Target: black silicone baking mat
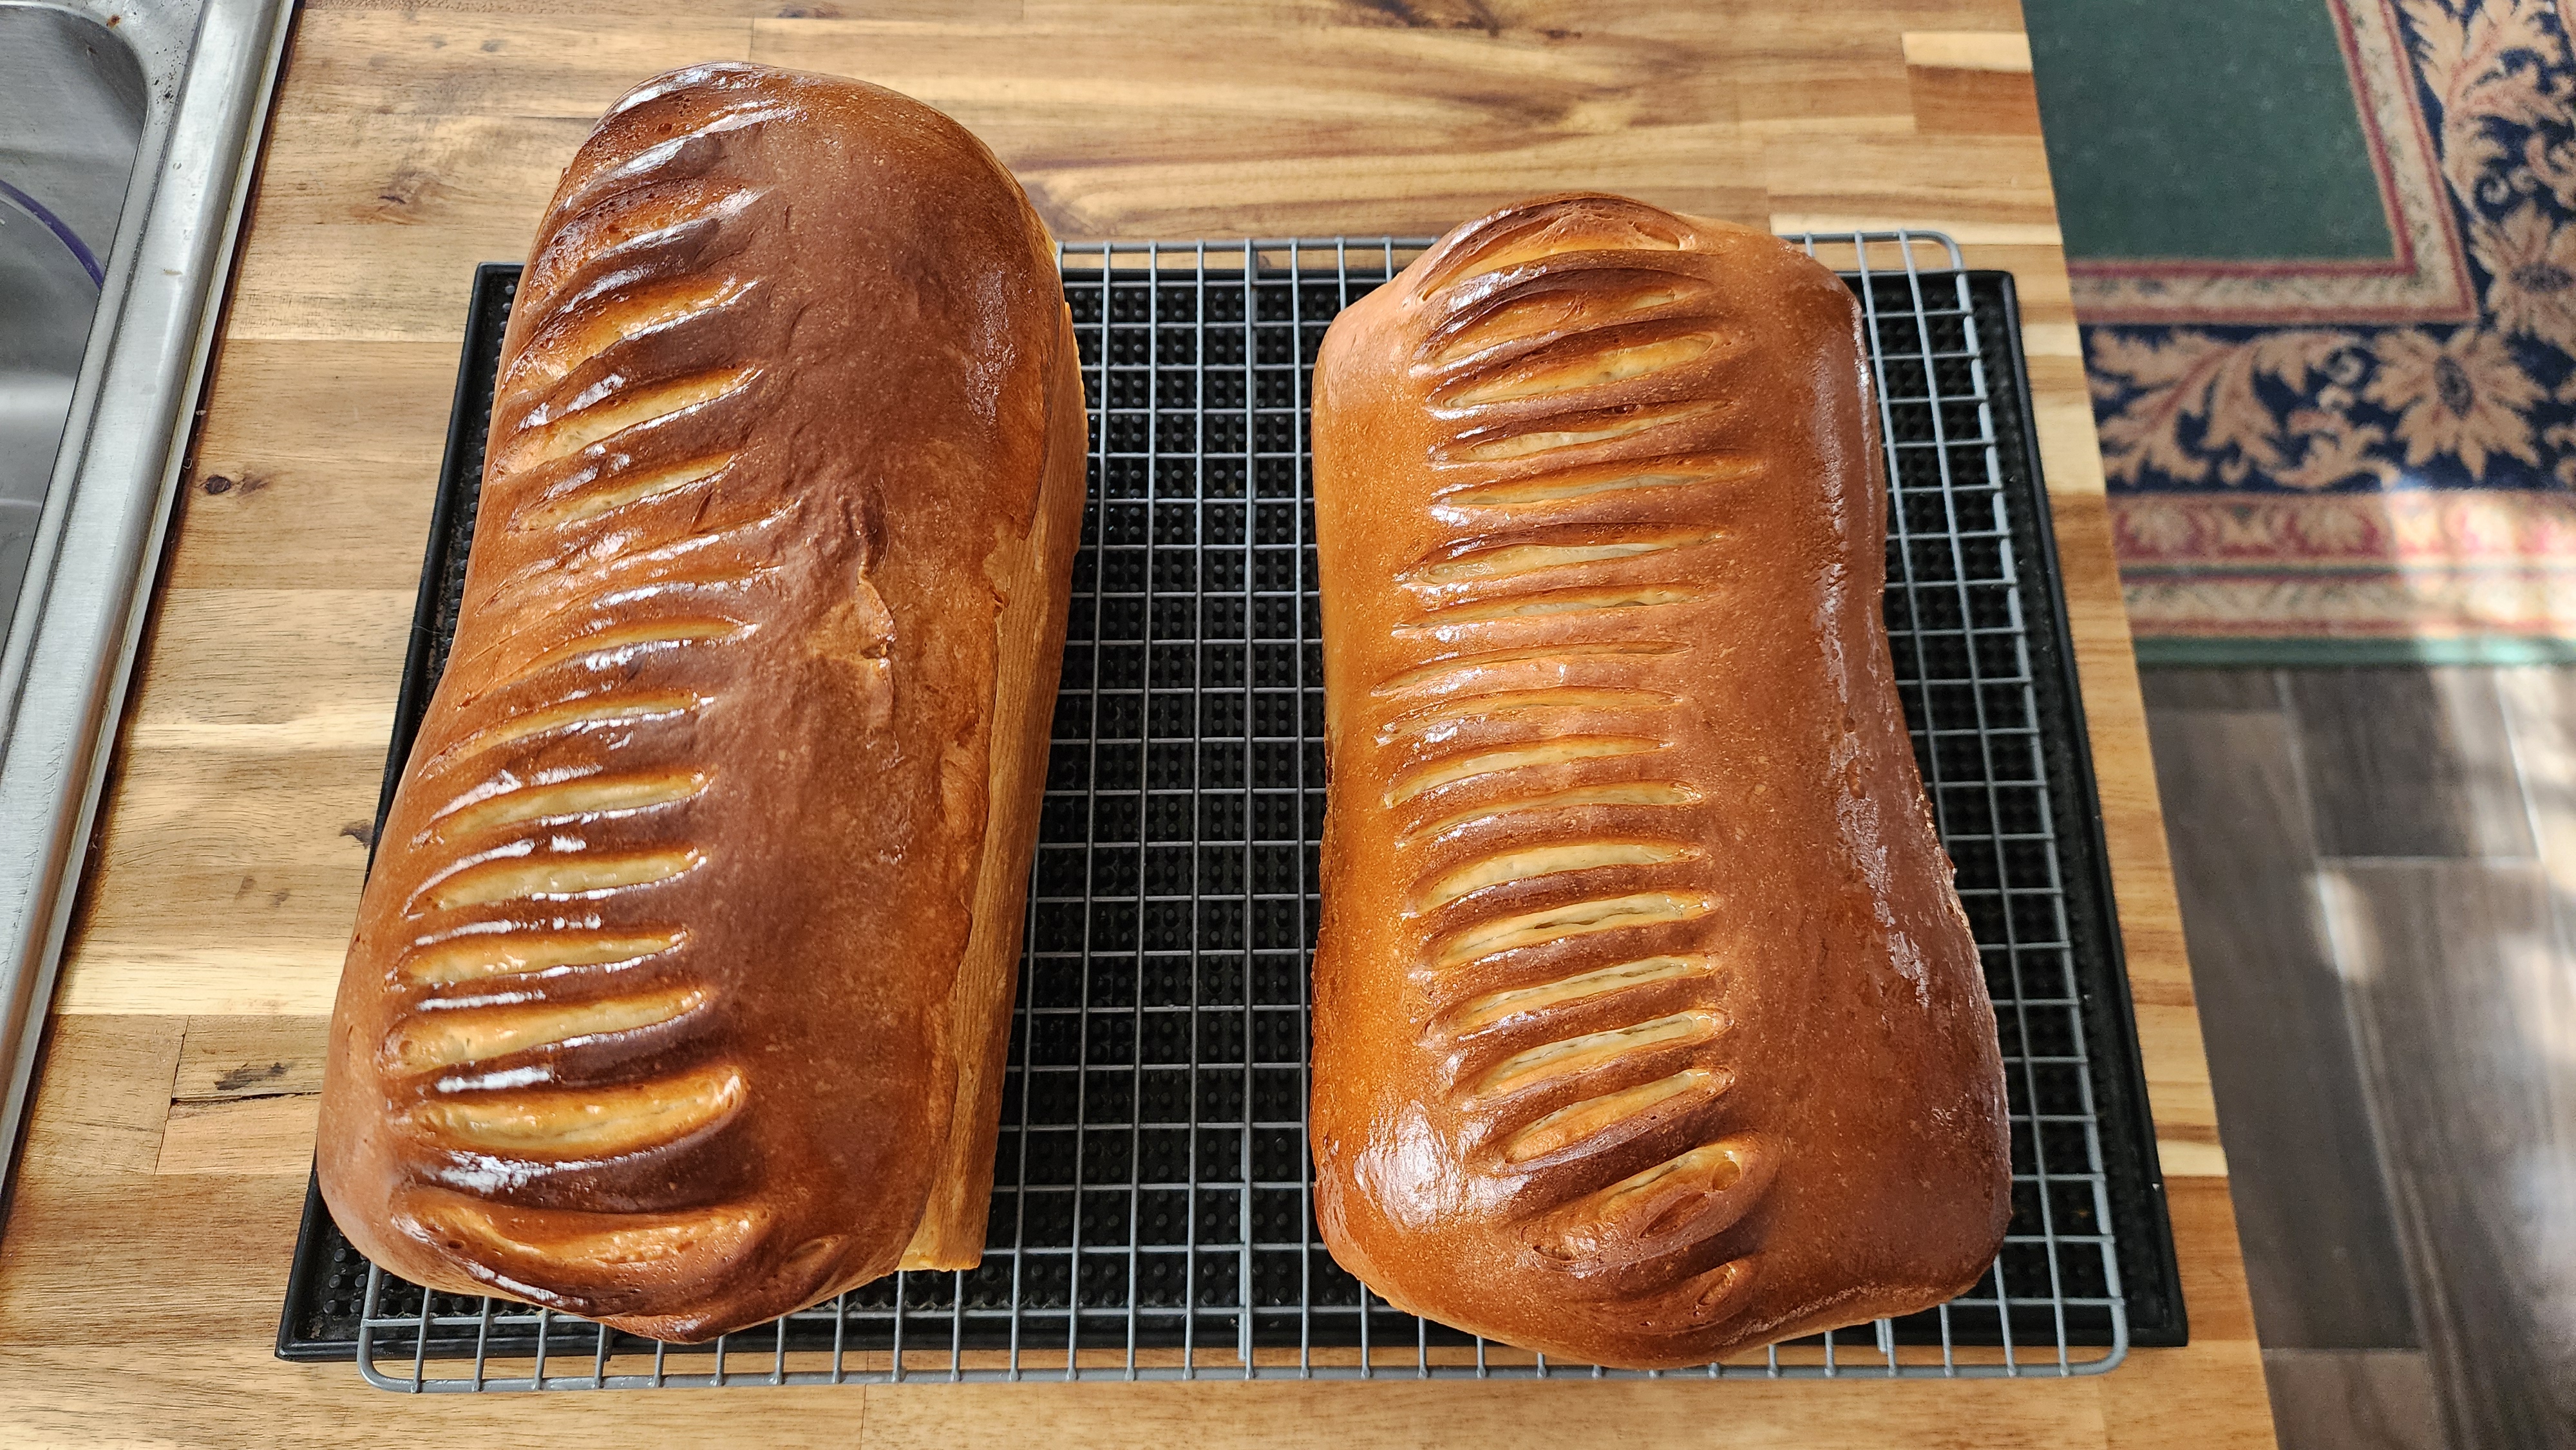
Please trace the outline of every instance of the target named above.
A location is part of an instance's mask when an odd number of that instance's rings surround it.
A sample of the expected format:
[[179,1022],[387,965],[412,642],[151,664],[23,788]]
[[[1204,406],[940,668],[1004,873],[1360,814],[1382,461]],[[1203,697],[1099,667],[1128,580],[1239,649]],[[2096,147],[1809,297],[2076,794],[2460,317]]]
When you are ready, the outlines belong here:
[[[431,1294],[369,1268],[309,1193],[277,1346],[290,1359],[352,1359],[380,1386],[436,1391],[948,1378],[1603,1374],[1487,1344],[1388,1308],[1335,1265],[1315,1235],[1304,1130],[1307,952],[1312,943],[1322,791],[1320,664],[1303,424],[1308,368],[1332,316],[1408,260],[1420,242],[1331,240],[1069,245],[1062,255],[1093,417],[1091,478],[1014,1026],[987,1255],[976,1271],[902,1274],[709,1347],[670,1348],[508,1302]],[[1893,483],[1886,610],[1907,716],[1997,1004],[2013,1113],[2016,1215],[1999,1265],[1976,1290],[1938,1310],[1807,1340],[1693,1375],[2066,1375],[2110,1368],[2132,1343],[2180,1343],[2185,1327],[2124,976],[2008,274],[1964,271],[1947,240],[1918,233],[1801,239],[1845,272],[1869,313]],[[480,267],[385,782],[387,799],[444,659],[471,537],[493,381],[518,267]]]

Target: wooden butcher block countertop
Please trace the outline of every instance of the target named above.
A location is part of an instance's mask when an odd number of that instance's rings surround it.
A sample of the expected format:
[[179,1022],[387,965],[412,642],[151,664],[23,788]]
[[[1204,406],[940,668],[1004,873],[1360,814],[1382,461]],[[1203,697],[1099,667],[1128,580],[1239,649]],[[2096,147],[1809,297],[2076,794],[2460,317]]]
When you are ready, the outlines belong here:
[[[2102,482],[2016,0],[1250,0],[1168,4],[1024,0],[421,0],[307,0],[290,52],[198,440],[114,767],[0,1257],[0,1444],[431,1445],[536,1433],[598,1444],[1074,1445],[1284,1442],[1795,1446],[2269,1446],[2265,1396],[2108,533]],[[1441,231],[1504,201],[1586,187],[1781,230],[1899,223],[1946,229],[1976,265],[2018,274],[2038,417],[2193,1338],[2187,1349],[2140,1349],[2110,1375],[2064,1382],[1022,1384],[413,1398],[367,1389],[348,1365],[285,1365],[270,1352],[310,1155],[324,1027],[357,899],[450,400],[471,266],[521,256],[560,168],[609,101],[655,71],[722,57],[866,77],[943,108],[992,144],[1066,239]]]

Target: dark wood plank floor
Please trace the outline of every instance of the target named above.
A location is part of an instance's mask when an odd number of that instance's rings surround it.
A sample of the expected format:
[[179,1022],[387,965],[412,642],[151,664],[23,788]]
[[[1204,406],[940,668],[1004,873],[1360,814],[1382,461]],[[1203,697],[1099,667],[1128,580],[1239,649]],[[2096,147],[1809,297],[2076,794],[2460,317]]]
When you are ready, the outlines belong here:
[[2277,1425],[2284,1447],[2576,1447],[2576,955],[2576,670],[2442,669],[2146,672],[2151,731]]

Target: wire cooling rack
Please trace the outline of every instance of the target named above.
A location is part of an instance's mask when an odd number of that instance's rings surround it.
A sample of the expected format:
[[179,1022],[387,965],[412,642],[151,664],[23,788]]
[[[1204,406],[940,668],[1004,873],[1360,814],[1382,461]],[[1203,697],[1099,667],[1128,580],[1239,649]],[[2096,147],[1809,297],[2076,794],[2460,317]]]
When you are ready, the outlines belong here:
[[[1043,806],[985,1258],[975,1271],[900,1274],[709,1346],[670,1347],[508,1301],[425,1293],[359,1259],[310,1193],[278,1346],[286,1358],[354,1358],[370,1384],[415,1392],[1040,1378],[1552,1377],[1618,1374],[1493,1345],[1394,1310],[1333,1263],[1316,1233],[1306,1130],[1307,990],[1323,807],[1321,668],[1304,423],[1310,368],[1328,322],[1427,245],[1394,238],[1067,245],[1059,251],[1092,413],[1091,484]],[[2012,1114],[2014,1216],[2003,1254],[1978,1287],[1947,1305],[1667,1377],[2061,1376],[2109,1370],[2133,1342],[2181,1342],[2182,1311],[2136,1051],[2007,275],[1967,272],[1946,237],[1900,232],[1794,238],[1842,270],[1866,308],[1892,484],[1886,611],[1906,714],[1997,1006]],[[454,627],[501,337],[518,268],[481,268],[388,774],[388,798]]]

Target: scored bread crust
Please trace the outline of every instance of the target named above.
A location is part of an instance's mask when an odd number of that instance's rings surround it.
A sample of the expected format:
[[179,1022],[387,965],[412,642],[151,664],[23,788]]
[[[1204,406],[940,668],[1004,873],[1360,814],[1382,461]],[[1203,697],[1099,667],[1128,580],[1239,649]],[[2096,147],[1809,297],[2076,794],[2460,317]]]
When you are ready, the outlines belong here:
[[663,1339],[697,1340],[771,1319],[899,1267],[971,1267],[981,1253],[1024,900],[1083,499],[1086,428],[1076,349],[1047,231],[1005,169],[969,133],[929,108],[877,86],[721,63],[659,76],[617,102],[571,162],[536,238],[504,343],[478,520],[452,645],[378,844],[331,1029],[316,1167],[332,1217],[370,1260],[436,1290],[513,1296]]
[[1995,1019],[1901,716],[1882,614],[1886,488],[1859,307],[1834,274],[1768,235],[1603,195],[1563,195],[1507,208],[1458,229],[1332,324],[1316,367],[1313,438],[1330,782],[1314,985],[1312,1133],[1322,1234],[1338,1261],[1399,1308],[1525,1348],[1618,1367],[1677,1368],[1801,1333],[1927,1308],[1968,1288],[1994,1259],[2009,1213],[2009,1142]]

